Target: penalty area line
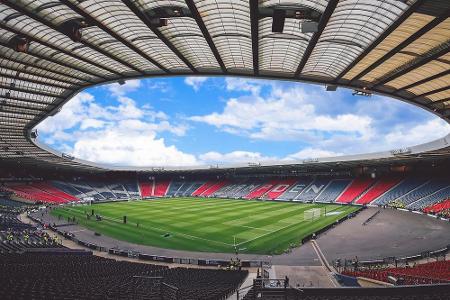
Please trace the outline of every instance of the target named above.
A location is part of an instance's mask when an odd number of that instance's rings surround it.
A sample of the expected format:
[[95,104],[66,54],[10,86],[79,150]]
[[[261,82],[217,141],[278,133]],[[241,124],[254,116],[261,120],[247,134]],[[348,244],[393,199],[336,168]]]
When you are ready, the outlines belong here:
[[295,225],[298,225],[304,221],[304,218],[302,221],[288,225],[267,233],[261,235],[251,239],[245,241],[235,245],[238,246],[239,246],[250,242],[261,238],[268,235],[272,234],[285,229],[291,227]]

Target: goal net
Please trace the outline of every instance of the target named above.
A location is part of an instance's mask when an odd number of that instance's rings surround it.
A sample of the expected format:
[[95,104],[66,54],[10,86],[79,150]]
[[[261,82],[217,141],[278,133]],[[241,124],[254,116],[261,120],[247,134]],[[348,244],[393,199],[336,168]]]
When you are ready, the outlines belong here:
[[312,209],[306,210],[304,213],[304,219],[308,221],[309,220],[314,220],[320,218],[321,214],[321,209],[319,208],[314,208]]

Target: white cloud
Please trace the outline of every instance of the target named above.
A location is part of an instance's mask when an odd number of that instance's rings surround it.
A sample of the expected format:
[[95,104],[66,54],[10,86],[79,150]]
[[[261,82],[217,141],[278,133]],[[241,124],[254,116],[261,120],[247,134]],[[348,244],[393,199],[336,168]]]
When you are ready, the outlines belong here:
[[441,119],[433,118],[435,119],[431,119],[425,123],[416,125],[412,127],[408,127],[400,125],[396,126],[392,131],[385,135],[384,140],[386,145],[389,145],[391,149],[404,145],[415,145],[423,143],[426,141],[431,141],[440,138],[449,133],[450,125]]
[[82,121],[80,127],[81,130],[84,130],[92,128],[96,129],[104,127],[106,122],[102,120],[94,119],[89,118]]
[[232,98],[228,100],[222,112],[214,112],[207,115],[190,117],[190,120],[211,125],[228,132],[238,132],[253,139],[270,140],[291,140],[301,138],[314,139],[321,136],[322,132],[343,132],[361,135],[370,135],[372,119],[367,116],[348,113],[336,115],[319,114],[313,103],[315,99],[310,99],[308,94],[300,87],[285,89],[274,86],[270,95],[265,98],[256,94],[238,98]]
[[254,95],[258,95],[260,93],[261,89],[265,84],[270,85],[271,82],[262,80],[252,79],[246,79],[240,78],[230,77],[225,79],[226,87],[227,91],[249,92]]
[[71,153],[78,158],[103,163],[118,165],[143,166],[154,166],[171,165],[175,166],[194,165],[197,161],[194,155],[183,153],[174,146],[168,145],[164,139],[156,137],[159,133],[168,132],[176,136],[184,136],[189,127],[184,124],[173,124],[165,113],[153,110],[149,105],[139,107],[134,100],[114,91],[117,97],[117,105],[102,106],[95,102],[91,94],[84,92],[79,94],[66,104],[56,116],[48,118],[38,126],[38,130],[43,133],[45,143],[50,144],[67,153]]
[[114,95],[117,96],[121,96],[126,94],[137,89],[141,86],[141,81],[139,80],[129,80],[125,81],[125,84],[121,85],[118,83],[114,83],[107,85],[106,84],[106,88]]
[[218,164],[227,163],[254,163],[271,160],[275,160],[277,157],[269,157],[265,156],[258,152],[240,151],[234,151],[227,153],[221,153],[213,151],[199,155],[199,159],[204,163],[208,164],[209,163],[220,163]]
[[172,91],[172,89],[171,85],[169,85],[167,81],[158,80],[152,79],[151,81],[150,79],[147,85],[148,89],[153,90],[157,90],[162,93],[167,93]]
[[185,83],[186,84],[190,86],[196,91],[198,91],[203,84],[208,80],[208,77],[203,77],[193,76],[189,76],[191,77],[186,77],[184,81]]
[[330,151],[322,149],[316,148],[305,148],[295,153],[291,154],[284,158],[286,160],[298,160],[311,158],[330,157],[338,156],[342,155],[342,153]]
[[[44,132],[54,132],[64,130],[75,126],[82,121],[83,117],[87,114],[86,108],[92,104],[95,98],[90,94],[85,92],[81,92],[64,105],[62,109],[59,113],[52,117],[47,118],[46,120],[39,124],[38,129]],[[81,115],[82,119],[79,119]]]
[[72,151],[74,156],[80,158],[101,163],[126,166],[177,166],[196,165],[197,161],[194,155],[186,154],[179,150],[174,146],[168,146],[163,138],[157,138],[155,131],[150,130],[144,125],[131,122],[122,122],[113,127],[81,135],[79,139],[75,142]]
[[[221,131],[234,135],[246,137],[252,140],[269,142],[284,141],[294,142],[299,141],[302,146],[298,152],[287,157],[299,159],[314,157],[345,155],[388,150],[406,146],[411,146],[439,138],[449,133],[449,125],[442,120],[430,117],[413,107],[405,113],[406,104],[397,102],[391,99],[376,96],[370,99],[362,99],[355,102],[350,106],[336,93],[332,95],[318,92],[313,88],[306,90],[300,85],[292,85],[284,86],[280,84],[265,82],[259,83],[252,80],[227,79],[227,89],[247,92],[247,95],[228,99],[222,111],[203,115],[191,116],[189,120],[214,126]],[[261,92],[263,87],[269,87],[268,91],[264,96]]]

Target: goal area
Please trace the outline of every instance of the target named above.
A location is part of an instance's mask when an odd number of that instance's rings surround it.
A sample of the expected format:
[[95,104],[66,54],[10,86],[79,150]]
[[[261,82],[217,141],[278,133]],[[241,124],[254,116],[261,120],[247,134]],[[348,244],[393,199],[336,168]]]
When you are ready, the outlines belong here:
[[308,220],[314,220],[320,218],[321,214],[321,208],[314,208],[312,209],[306,210],[304,213],[304,220],[310,221]]

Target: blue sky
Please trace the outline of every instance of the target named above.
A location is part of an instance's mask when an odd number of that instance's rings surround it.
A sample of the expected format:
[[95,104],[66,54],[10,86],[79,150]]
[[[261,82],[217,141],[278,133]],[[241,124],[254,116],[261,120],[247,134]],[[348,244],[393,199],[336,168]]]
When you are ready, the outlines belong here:
[[340,89],[335,92],[326,92],[323,86],[281,81],[273,81],[228,77],[172,77],[127,81],[125,85],[113,84],[91,88],[83,91],[65,105],[60,113],[47,119],[38,126],[40,140],[54,148],[79,158],[107,164],[129,166],[186,166],[190,165],[299,159],[372,152],[409,146],[439,138],[448,133],[449,126],[437,117],[414,106],[381,96],[365,97],[352,96],[350,90]]

